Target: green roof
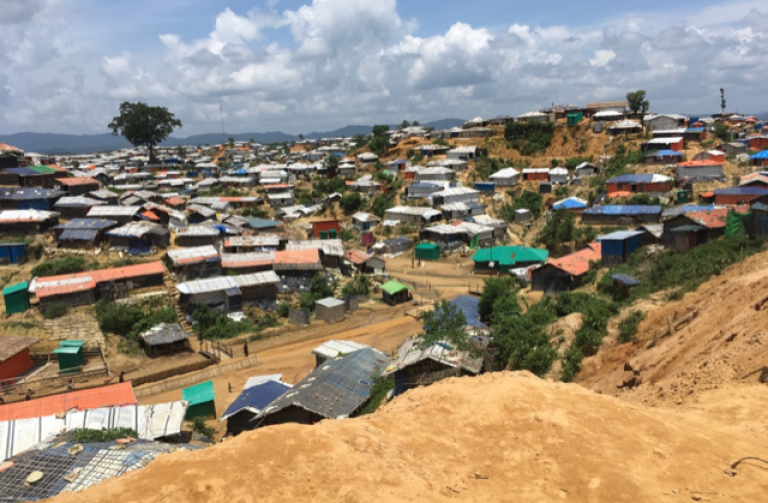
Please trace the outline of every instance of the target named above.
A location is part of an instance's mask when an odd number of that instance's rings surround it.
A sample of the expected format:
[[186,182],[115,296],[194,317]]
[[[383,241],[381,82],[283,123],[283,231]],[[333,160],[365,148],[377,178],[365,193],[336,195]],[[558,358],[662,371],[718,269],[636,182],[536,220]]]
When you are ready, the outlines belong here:
[[705,229],[704,227],[696,225],[684,225],[671,229],[671,232],[676,233],[682,233],[697,232]]
[[187,388],[182,389],[182,400],[189,402],[190,407],[215,400],[214,384],[212,380]]
[[440,245],[433,243],[421,243],[415,247],[418,250],[433,250],[440,247],[438,246]]
[[471,259],[475,262],[494,262],[503,266],[513,266],[519,262],[542,262],[546,261],[549,252],[545,249],[536,248],[521,246],[500,246],[502,247],[483,248],[477,251]]
[[391,280],[381,285],[382,290],[386,291],[388,294],[393,295],[404,290],[408,290],[413,289],[394,280]]
[[76,354],[80,353],[81,349],[80,347],[70,346],[61,346],[56,348],[53,352],[56,354]]
[[19,283],[5,287],[2,291],[3,295],[8,295],[21,292],[22,291],[27,291],[29,287],[29,283],[26,281]]
[[60,342],[59,346],[62,347],[73,347],[78,348],[84,346],[85,342],[84,340],[65,340]]
[[58,173],[59,171],[53,168],[47,166],[41,165],[37,165],[39,166],[28,166],[27,168],[31,170],[40,174]]

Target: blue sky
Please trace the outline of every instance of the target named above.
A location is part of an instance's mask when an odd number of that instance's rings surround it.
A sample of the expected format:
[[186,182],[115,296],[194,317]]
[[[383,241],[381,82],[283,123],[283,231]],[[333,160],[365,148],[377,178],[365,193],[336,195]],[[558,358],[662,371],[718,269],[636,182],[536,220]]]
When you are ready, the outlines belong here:
[[521,113],[551,104],[620,99],[631,89],[646,88],[653,111],[703,113],[715,111],[719,104],[717,89],[725,86],[730,108],[746,112],[764,112],[768,90],[768,5],[764,0],[615,2],[464,0],[275,0],[261,1],[139,0],[124,1],[85,0],[0,0],[0,130],[0,134],[22,131],[91,133],[102,132],[122,101],[142,101],[169,107],[185,124],[180,136],[217,130],[219,104],[224,108],[226,129],[231,132],[283,131],[293,133],[329,130],[346,125],[483,116]]

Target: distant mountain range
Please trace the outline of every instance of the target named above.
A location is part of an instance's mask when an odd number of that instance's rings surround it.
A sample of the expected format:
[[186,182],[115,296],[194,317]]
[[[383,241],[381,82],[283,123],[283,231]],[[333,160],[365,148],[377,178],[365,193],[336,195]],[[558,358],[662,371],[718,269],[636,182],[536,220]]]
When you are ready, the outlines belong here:
[[[78,135],[22,132],[8,135],[0,135],[0,143],[5,143],[19,148],[25,151],[47,154],[79,154],[100,152],[128,148],[132,146],[122,137],[109,134]],[[169,146],[218,144],[232,137],[237,141],[253,141],[264,144],[299,140],[298,135],[292,135],[281,132],[267,132],[265,133],[210,133],[195,135],[184,138],[169,137],[161,146]],[[305,135],[306,139],[350,137],[360,134],[369,135],[373,126],[350,125],[330,132],[313,132]],[[461,126],[465,121],[458,119],[444,119],[421,124],[425,127],[432,127],[438,130]]]

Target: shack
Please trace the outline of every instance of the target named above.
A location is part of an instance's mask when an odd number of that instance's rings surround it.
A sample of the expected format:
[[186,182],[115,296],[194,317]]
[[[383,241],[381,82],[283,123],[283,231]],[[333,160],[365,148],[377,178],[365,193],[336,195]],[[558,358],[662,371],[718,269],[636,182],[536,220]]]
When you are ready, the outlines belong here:
[[207,418],[215,418],[216,414],[215,399],[215,392],[213,382],[214,381],[210,380],[194,386],[182,389],[182,401],[188,402],[188,408],[185,416],[185,420],[191,420],[198,417]]
[[179,279],[183,280],[221,276],[222,272],[222,266],[221,259],[217,250],[211,245],[169,250],[166,253],[166,260],[169,270],[173,272]]
[[160,355],[171,354],[186,351],[190,348],[189,343],[190,334],[183,329],[179,324],[165,323],[161,323],[138,335],[143,345],[147,354],[154,357]]
[[154,223],[143,221],[129,223],[119,227],[107,231],[106,234],[109,240],[110,248],[126,251],[132,254],[149,254],[152,247],[167,248],[170,243],[170,231],[167,227]]
[[98,181],[89,177],[78,177],[76,178],[59,178],[54,181],[54,189],[65,191],[71,196],[83,195],[93,191],[96,191],[100,189],[100,185]]
[[400,304],[411,300],[411,295],[410,291],[412,288],[402,284],[397,281],[391,280],[381,285],[381,288],[383,296],[383,300],[391,305]]
[[183,247],[196,247],[208,245],[214,245],[220,235],[220,231],[217,228],[199,225],[194,226],[184,227],[175,229],[177,245]]
[[631,254],[641,247],[641,237],[644,231],[617,231],[598,238],[601,244],[601,260],[604,265],[612,265],[625,263]]
[[549,252],[545,249],[534,248],[525,246],[495,246],[495,247],[479,249],[474,254],[472,258],[476,272],[509,274],[514,268],[522,268],[545,262]]
[[73,248],[92,248],[98,246],[105,240],[106,232],[118,226],[119,225],[117,221],[92,218],[84,218],[82,219],[74,219],[59,225],[53,228],[55,238],[60,247]]
[[344,301],[330,297],[315,301],[315,307],[316,317],[325,321],[330,324],[336,323],[344,318],[346,310]]
[[370,346],[352,341],[342,340],[329,340],[312,350],[312,352],[315,356],[316,360],[316,367],[320,366],[325,362],[354,352],[362,349],[369,348]]
[[599,205],[583,210],[581,214],[581,222],[584,224],[598,224],[602,225],[617,224],[621,224],[630,225],[648,223],[659,223],[661,218],[662,208],[660,205]]
[[53,352],[56,356],[58,360],[60,374],[78,373],[85,364],[84,345],[86,341],[80,340],[66,340],[60,342],[60,345]]
[[59,214],[55,212],[36,210],[5,210],[0,212],[0,234],[6,233],[13,234],[37,234],[45,232],[59,224]]
[[24,242],[2,242],[0,245],[0,265],[5,264],[22,264],[26,262],[27,258],[27,254],[26,249],[28,245]]
[[92,207],[106,204],[104,202],[84,196],[67,196],[59,199],[54,205],[54,209],[65,219],[84,218],[88,213]]
[[0,381],[6,381],[2,384],[9,384],[7,380],[13,379],[20,376],[35,366],[30,355],[30,347],[36,343],[37,339],[30,337],[22,336],[6,335],[1,338],[2,344],[0,347]]
[[221,256],[221,266],[224,274],[234,274],[238,275],[247,274],[264,271],[273,270],[275,263],[275,252],[249,252],[247,253],[223,253]]
[[581,250],[557,259],[550,259],[544,264],[531,270],[531,286],[533,291],[541,291],[548,295],[556,296],[564,292],[573,290],[581,286],[583,279],[589,271],[591,263],[601,263],[601,242],[592,242]]
[[177,288],[180,293],[180,303],[183,308],[190,309],[199,304],[205,304],[211,307],[223,307],[226,312],[242,311],[245,303],[255,304],[262,309],[272,309],[276,308],[277,288],[280,279],[274,271],[267,271],[257,273],[234,276],[225,276],[194,280],[177,284]]
[[371,348],[366,348],[328,361],[316,368],[290,390],[269,404],[257,417],[263,426],[287,423],[314,424],[324,419],[332,419],[352,417],[369,401],[375,379],[387,365],[389,359],[386,354]]
[[432,243],[421,243],[415,247],[415,255],[416,259],[420,260],[431,261],[435,261],[440,259],[440,248],[438,244]]
[[116,221],[120,224],[126,224],[132,221],[137,214],[142,210],[141,206],[121,206],[104,205],[100,206],[96,206],[91,208],[87,215],[88,218],[106,219]]
[[359,212],[352,215],[352,223],[355,229],[362,233],[368,232],[374,228],[381,220],[380,218],[375,215],[368,213],[363,212]]
[[490,181],[494,182],[496,187],[508,187],[516,185],[518,182],[520,175],[519,171],[512,167],[508,167],[500,170],[494,173],[489,176]]
[[330,220],[322,219],[320,220],[312,221],[312,236],[316,239],[337,239],[341,232],[339,220]]
[[655,174],[624,174],[610,179],[606,182],[607,186],[608,195],[619,192],[642,193],[665,193],[672,190],[672,178],[663,175]]
[[28,292],[29,284],[27,281],[22,282],[4,287],[2,291],[7,315],[23,312],[30,308],[30,304]]
[[253,430],[256,426],[256,417],[271,403],[291,390],[293,386],[282,381],[282,374],[255,377],[249,379],[240,394],[225,411],[220,420],[227,421],[226,435],[236,436],[243,431]]
[[376,243],[372,246],[372,250],[375,254],[395,257],[404,253],[413,248],[414,246],[413,240],[405,236],[400,236],[388,239]]
[[47,211],[52,210],[54,203],[61,197],[66,195],[66,192],[56,190],[37,188],[0,188],[0,209],[16,209],[21,210],[30,209]]

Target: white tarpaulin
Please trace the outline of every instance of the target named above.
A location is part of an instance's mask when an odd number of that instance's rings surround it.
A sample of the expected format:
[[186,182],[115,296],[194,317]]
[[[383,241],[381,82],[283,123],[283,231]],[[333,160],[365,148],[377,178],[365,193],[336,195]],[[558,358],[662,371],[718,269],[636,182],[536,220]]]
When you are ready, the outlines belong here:
[[67,413],[65,417],[49,416],[0,422],[0,462],[19,454],[50,437],[78,429],[104,429],[129,428],[137,431],[139,438],[149,440],[180,433],[189,402],[177,401],[146,406],[136,405],[117,407],[108,407]]

